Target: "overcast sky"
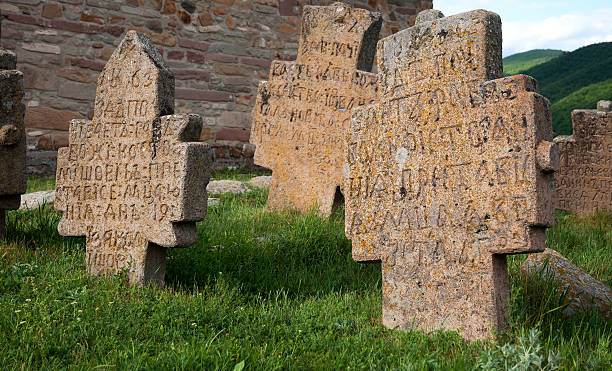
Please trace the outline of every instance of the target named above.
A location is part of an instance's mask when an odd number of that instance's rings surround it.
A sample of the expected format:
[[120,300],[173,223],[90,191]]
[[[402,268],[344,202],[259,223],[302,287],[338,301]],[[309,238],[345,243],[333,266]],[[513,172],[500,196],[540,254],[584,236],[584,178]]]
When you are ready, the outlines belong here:
[[532,49],[558,49],[569,51],[597,42],[612,41],[612,0],[561,1],[539,0],[433,0],[434,7],[442,11],[446,16],[476,9],[484,9],[498,13],[501,17],[503,30],[503,57]]

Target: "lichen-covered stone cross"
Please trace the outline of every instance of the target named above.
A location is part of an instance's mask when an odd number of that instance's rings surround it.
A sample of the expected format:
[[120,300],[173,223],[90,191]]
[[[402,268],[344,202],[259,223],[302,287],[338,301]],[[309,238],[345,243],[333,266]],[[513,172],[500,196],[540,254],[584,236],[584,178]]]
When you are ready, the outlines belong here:
[[255,163],[273,170],[273,178],[266,206],[274,210],[294,209],[304,213],[314,208],[322,215],[330,215],[337,188],[342,184],[342,169],[344,148],[343,139],[344,132],[348,127],[351,108],[374,101],[376,85],[376,75],[368,72],[371,68],[381,23],[380,14],[361,9],[353,9],[341,3],[336,3],[330,6],[304,6],[297,61],[293,62],[274,61],[271,66],[269,81],[260,83],[256,104],[252,112],[251,144],[256,144]]
[[555,175],[555,208],[562,210],[568,210],[581,215],[587,215],[599,210],[612,210],[612,114],[610,101],[599,101],[596,110],[586,110],[582,109],[572,111],[573,134],[569,136],[558,136],[553,140],[559,146],[560,156],[560,169]]
[[130,284],[162,283],[164,278],[166,247],[185,247],[195,242],[197,235],[195,222],[205,218],[207,203],[206,187],[210,172],[210,152],[204,143],[185,143],[198,140],[202,126],[202,120],[198,115],[174,114],[174,77],[147,36],[131,31],[125,37],[113,54],[99,77],[93,120],[73,120],[70,125],[69,147],[60,149],[58,159],[55,208],[63,214],[57,230],[63,235],[76,236],[85,235],[87,240],[87,269],[92,275],[109,274],[127,268]]
[[503,329],[509,292],[506,254],[543,251],[545,243],[545,228],[553,224],[552,173],[558,166],[558,152],[553,143],[548,100],[536,93],[536,82],[525,75],[498,79],[502,74],[501,47],[501,21],[496,14],[481,10],[423,22],[380,41],[378,47],[379,99],[377,105],[356,108],[347,137],[345,192],[346,198],[346,234],[353,242],[353,258],[358,261],[382,261],[383,289],[383,322],[387,327],[461,330],[461,335],[471,340],[491,337],[491,330]]

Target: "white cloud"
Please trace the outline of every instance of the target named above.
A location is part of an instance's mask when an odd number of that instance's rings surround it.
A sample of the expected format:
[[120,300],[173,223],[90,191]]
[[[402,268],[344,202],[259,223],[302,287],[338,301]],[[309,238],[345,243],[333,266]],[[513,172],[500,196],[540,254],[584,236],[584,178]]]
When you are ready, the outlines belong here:
[[570,51],[583,46],[598,42],[612,41],[612,9],[600,9],[586,13],[568,14],[555,17],[549,17],[539,21],[511,21],[503,22],[503,38],[504,56],[520,52],[538,48],[560,49]]
[[503,27],[503,56],[538,48],[560,49],[570,51],[597,42],[612,41],[612,10],[608,0],[590,0],[586,2],[580,2],[561,0],[439,0],[434,0],[434,7],[443,11],[445,16],[480,8],[496,12],[501,16]]

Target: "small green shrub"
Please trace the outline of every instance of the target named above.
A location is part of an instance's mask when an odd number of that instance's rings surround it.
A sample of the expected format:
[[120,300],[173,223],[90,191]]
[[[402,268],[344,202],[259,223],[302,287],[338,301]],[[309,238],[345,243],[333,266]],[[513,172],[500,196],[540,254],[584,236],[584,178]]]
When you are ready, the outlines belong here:
[[563,357],[551,350],[546,351],[540,341],[540,332],[537,328],[529,329],[528,335],[523,334],[516,339],[516,343],[495,344],[494,346],[485,349],[477,363],[477,368],[483,370],[514,370],[518,371],[539,370],[558,370]]

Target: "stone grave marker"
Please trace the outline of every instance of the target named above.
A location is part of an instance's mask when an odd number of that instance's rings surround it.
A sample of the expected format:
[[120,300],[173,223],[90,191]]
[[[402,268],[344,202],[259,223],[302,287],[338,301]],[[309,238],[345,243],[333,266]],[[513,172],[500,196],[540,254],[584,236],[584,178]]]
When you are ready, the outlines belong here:
[[337,187],[341,186],[344,145],[343,135],[349,124],[351,108],[367,103],[372,103],[376,96],[376,75],[368,72],[371,68],[382,20],[380,14],[361,9],[350,8],[340,2],[329,6],[304,6],[297,62],[274,61],[271,66],[269,81],[260,83],[256,104],[252,112],[251,144],[256,145],[254,163],[273,170],[273,178],[267,203],[268,208],[279,210],[291,208],[304,213],[316,207],[321,215],[330,215]]
[[599,311],[606,320],[612,321],[612,289],[608,286],[595,278],[556,251],[547,248],[544,252],[530,255],[521,265],[521,274],[532,279],[553,281],[558,290],[556,294],[563,299],[563,304],[566,305],[561,312],[570,315],[591,310]]
[[60,234],[70,236],[86,236],[87,244],[86,264],[88,272],[94,275],[114,273],[127,268],[130,284],[162,283],[165,272],[166,247],[187,247],[198,238],[195,223],[205,217],[207,206],[206,186],[209,178],[211,162],[210,153],[205,143],[191,143],[198,140],[202,125],[201,117],[190,114],[174,114],[174,77],[148,37],[131,30],[115,50],[98,79],[93,120],[71,120],[68,147],[59,149],[55,207],[63,215],[58,227]]
[[383,322],[387,327],[405,329],[461,329],[461,335],[470,340],[491,338],[491,330],[503,329],[509,289],[506,255],[542,251],[545,247],[545,229],[553,224],[552,173],[558,165],[558,152],[552,141],[549,101],[536,93],[536,81],[525,75],[502,78],[501,37],[501,19],[495,13],[479,10],[449,17],[425,21],[378,42],[378,104],[356,108],[346,138],[345,192],[346,234],[353,244],[353,258],[358,261],[382,261],[383,289]]
[[612,112],[610,112],[611,101],[600,101],[596,110],[573,110],[572,115],[573,129],[574,133],[570,136],[559,136],[554,139],[559,147],[561,160],[560,169],[555,175],[555,208],[563,210],[568,210],[581,215],[589,214],[597,210],[612,210]]
[[24,124],[25,107],[23,103],[24,92],[23,75],[20,71],[15,70],[16,66],[16,56],[11,52],[0,48],[0,240],[4,239],[5,229],[5,210],[18,209],[20,204],[20,195],[26,192],[25,162],[26,158],[26,140]]

